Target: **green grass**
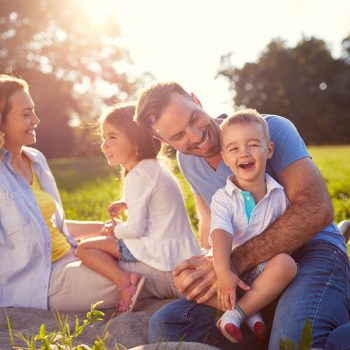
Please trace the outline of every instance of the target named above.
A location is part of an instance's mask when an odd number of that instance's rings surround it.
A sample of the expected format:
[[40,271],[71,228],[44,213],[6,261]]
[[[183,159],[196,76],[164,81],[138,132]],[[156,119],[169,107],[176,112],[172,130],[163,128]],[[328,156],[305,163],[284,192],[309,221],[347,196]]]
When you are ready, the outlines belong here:
[[[68,219],[103,220],[109,219],[106,210],[109,203],[120,197],[121,185],[119,171],[108,167],[103,157],[98,158],[78,158],[50,160],[49,162],[56,179],[60,191],[66,214]],[[350,146],[335,146],[323,147],[310,147],[309,149],[325,180],[335,209],[335,220],[337,223],[347,218],[350,218]],[[180,173],[175,160],[172,160],[172,166],[175,173],[183,190],[187,208],[193,227],[196,229],[198,221],[196,216],[194,200],[188,184]]]
[[[97,158],[73,158],[55,159],[49,160],[49,163],[58,185],[67,219],[90,220],[108,220],[108,215],[106,209],[109,204],[121,197],[122,183],[122,177],[120,173],[120,169],[113,169],[109,167],[103,157]],[[175,173],[181,186],[190,218],[193,227],[197,232],[197,228],[198,221],[195,210],[195,206],[192,193],[188,184],[185,180],[180,172],[175,160],[173,160],[166,165]]]
[[62,159],[50,160],[49,163],[57,182],[66,214],[67,219],[92,220],[105,220],[108,218],[106,210],[108,204],[118,198],[121,187],[119,172],[111,169],[106,165],[106,161],[102,158],[83,158],[79,159],[75,158],[66,159]]
[[333,203],[335,215],[335,221],[338,223],[346,218],[350,219],[350,145],[345,146],[329,146],[309,147],[309,150],[313,158],[320,170],[325,181]]

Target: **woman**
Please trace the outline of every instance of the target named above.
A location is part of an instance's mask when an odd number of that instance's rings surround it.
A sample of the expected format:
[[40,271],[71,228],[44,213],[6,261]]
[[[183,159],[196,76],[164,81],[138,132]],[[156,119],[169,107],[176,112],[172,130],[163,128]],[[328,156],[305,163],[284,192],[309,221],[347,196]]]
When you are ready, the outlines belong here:
[[[43,154],[37,150],[26,146],[36,143],[36,129],[41,120],[35,115],[34,104],[29,92],[28,84],[23,80],[0,74],[0,130],[4,135],[4,144],[1,151],[0,172],[0,307],[8,306],[81,311],[89,310],[91,304],[101,300],[105,301],[102,307],[106,308],[115,307],[118,293],[115,285],[106,278],[84,266],[74,255],[75,239],[97,235],[104,228],[101,222],[81,222],[65,220],[62,205],[55,181]],[[171,273],[159,271],[141,262],[119,264],[124,270],[146,276],[147,281],[141,297],[154,296],[160,298],[177,297],[177,293],[171,282]]]

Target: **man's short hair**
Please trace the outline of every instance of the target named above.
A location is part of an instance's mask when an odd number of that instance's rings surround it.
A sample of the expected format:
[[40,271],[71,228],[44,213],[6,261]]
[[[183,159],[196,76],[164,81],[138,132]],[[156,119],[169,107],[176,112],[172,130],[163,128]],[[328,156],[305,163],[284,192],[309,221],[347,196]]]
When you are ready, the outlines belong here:
[[255,123],[261,126],[263,131],[264,136],[268,142],[269,140],[270,142],[270,135],[268,125],[265,119],[254,109],[244,109],[233,114],[232,116],[228,117],[221,123],[220,128],[222,131],[229,126],[236,124],[250,124]]
[[178,83],[174,82],[167,82],[165,83],[156,83],[145,89],[141,93],[137,101],[135,117],[137,124],[142,127],[147,129],[152,130],[151,126],[159,119],[161,115],[165,108],[169,105],[171,97],[175,93],[185,96],[191,99],[191,95],[184,90]]

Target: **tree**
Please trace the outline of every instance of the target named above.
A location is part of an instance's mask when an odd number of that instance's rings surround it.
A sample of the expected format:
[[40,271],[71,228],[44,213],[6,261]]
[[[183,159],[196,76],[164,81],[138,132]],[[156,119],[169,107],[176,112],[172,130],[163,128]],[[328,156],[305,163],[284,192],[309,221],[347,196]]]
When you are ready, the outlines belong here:
[[272,40],[260,55],[256,63],[247,63],[241,68],[233,67],[230,54],[222,57],[221,64],[218,74],[227,78],[230,84],[230,88],[234,93],[233,99],[236,106],[247,106],[256,108],[260,113],[272,113],[282,115],[293,121],[306,142],[315,144],[330,143],[348,143],[350,139],[350,133],[346,132],[349,122],[349,111],[350,104],[348,96],[350,92],[349,85],[349,68],[344,59],[334,59],[324,41],[316,38],[304,38],[293,48],[288,48],[282,40],[278,39]]
[[350,32],[347,37],[346,37],[342,40],[342,44],[344,60],[349,64],[350,64]]
[[[72,152],[74,142],[87,144],[85,139],[73,140],[75,134],[69,124],[86,123],[100,114],[106,103],[110,104],[132,98],[135,92],[146,77],[138,77],[132,74],[130,67],[132,63],[128,52],[120,43],[120,31],[113,11],[100,23],[93,23],[85,9],[82,0],[40,0],[36,1],[16,0],[0,0],[0,71],[8,73],[14,72],[29,81],[36,101],[38,113],[42,120],[41,127],[46,133],[39,132],[39,140],[38,147],[44,150],[47,156],[62,156]],[[86,132],[78,133],[87,136]]]

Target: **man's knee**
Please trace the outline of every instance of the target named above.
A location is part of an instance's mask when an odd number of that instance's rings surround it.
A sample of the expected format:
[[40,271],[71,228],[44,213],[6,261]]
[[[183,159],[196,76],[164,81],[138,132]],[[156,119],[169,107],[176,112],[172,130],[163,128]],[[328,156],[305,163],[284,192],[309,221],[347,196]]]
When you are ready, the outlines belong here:
[[167,332],[165,328],[165,322],[167,318],[167,316],[168,310],[166,306],[156,311],[152,316],[149,322],[148,329],[148,339],[149,343],[157,343],[163,341],[167,341]]
[[346,323],[338,327],[332,331],[329,335],[325,344],[325,345],[324,349],[329,350],[343,350],[350,349],[350,323]]

